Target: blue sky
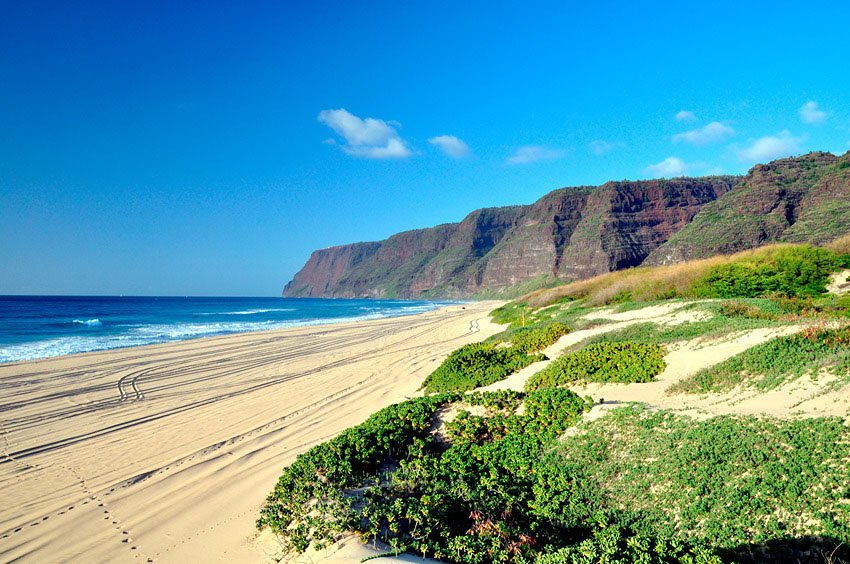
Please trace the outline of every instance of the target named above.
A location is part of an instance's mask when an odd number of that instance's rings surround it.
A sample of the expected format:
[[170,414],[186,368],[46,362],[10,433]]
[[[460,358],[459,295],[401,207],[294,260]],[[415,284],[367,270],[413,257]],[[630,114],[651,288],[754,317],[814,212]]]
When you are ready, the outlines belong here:
[[841,153],[850,149],[850,48],[846,29],[850,8],[839,2],[806,5],[777,2],[653,3],[624,7],[620,3],[418,2],[292,2],[102,3],[10,1],[0,7],[0,294],[276,295],[316,248],[385,237],[399,231],[459,220],[477,207],[529,203],[557,187],[664,176],[743,173],[755,163],[817,149]]

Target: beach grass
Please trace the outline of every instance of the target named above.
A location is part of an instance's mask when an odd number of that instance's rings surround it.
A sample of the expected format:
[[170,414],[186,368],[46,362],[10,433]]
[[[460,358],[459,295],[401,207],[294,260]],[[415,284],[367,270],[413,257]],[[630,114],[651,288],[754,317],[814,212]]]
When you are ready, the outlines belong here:
[[837,251],[808,245],[775,244],[726,256],[719,256],[661,267],[640,267],[608,273],[562,286],[533,292],[516,300],[534,310],[568,299],[581,299],[590,305],[602,305],[627,301],[645,302],[675,298],[703,298],[762,297],[770,295],[811,296],[824,292],[830,274],[850,265],[850,255],[843,253],[846,243],[836,242]]

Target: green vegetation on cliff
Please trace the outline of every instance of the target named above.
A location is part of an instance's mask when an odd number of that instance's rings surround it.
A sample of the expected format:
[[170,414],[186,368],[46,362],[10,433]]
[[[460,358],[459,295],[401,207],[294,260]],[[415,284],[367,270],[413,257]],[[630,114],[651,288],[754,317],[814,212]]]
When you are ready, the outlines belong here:
[[[821,245],[850,231],[850,152],[840,156],[824,153],[813,153],[753,167],[745,177],[720,176],[658,180],[606,182],[603,186],[563,188],[547,194],[532,205],[474,210],[461,222],[400,233],[380,242],[356,243],[316,251],[284,290],[284,295],[295,297],[486,297],[505,298],[605,273],[640,266],[669,265],[715,255],[733,253],[771,243],[804,243]],[[617,299],[647,299],[636,295]]]
[[794,158],[782,159],[767,164],[755,166],[736,187],[713,202],[706,204],[691,222],[650,255],[646,264],[667,264],[735,252],[775,242],[822,244],[847,233],[850,222],[850,152],[838,157],[828,153],[816,152]]

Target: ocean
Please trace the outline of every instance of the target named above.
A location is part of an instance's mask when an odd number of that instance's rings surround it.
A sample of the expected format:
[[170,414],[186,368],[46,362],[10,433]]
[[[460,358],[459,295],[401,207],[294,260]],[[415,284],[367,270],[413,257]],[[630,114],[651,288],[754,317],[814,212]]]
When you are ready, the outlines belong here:
[[181,297],[0,296],[0,359],[2,363],[58,356],[82,352],[128,347],[238,333],[290,327],[411,315],[435,309],[455,302],[420,301],[402,300]]

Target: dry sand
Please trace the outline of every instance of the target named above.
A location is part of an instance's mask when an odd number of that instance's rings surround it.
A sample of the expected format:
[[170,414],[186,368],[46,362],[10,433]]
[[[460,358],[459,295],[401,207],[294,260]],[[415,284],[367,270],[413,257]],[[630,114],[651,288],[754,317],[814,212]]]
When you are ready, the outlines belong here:
[[[246,334],[0,365],[0,561],[55,562],[266,562],[278,555],[272,535],[257,536],[254,526],[260,507],[284,466],[309,447],[361,421],[380,408],[414,395],[425,376],[450,352],[465,343],[481,340],[501,330],[486,314],[498,304],[482,302],[409,317]],[[470,322],[477,320],[480,331],[470,331]],[[363,547],[348,543],[358,554]]]

